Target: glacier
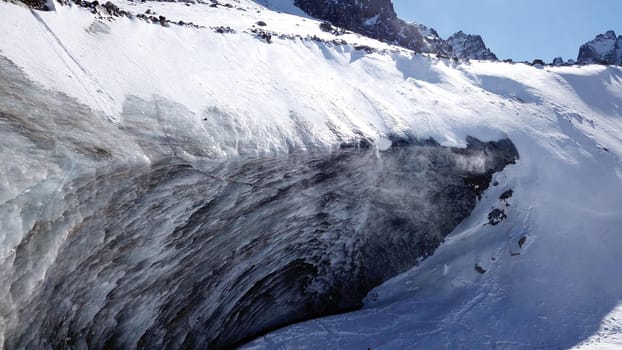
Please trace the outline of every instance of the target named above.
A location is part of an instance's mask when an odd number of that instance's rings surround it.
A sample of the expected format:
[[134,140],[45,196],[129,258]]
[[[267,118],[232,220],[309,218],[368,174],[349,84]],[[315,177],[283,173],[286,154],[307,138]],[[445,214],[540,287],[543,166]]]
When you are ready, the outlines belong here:
[[[154,25],[136,19],[100,17],[75,6],[55,6],[55,11],[41,12],[0,1],[0,146],[0,342],[3,348],[180,348],[229,347],[261,334],[242,348],[571,348],[585,348],[619,344],[619,309],[622,302],[622,281],[617,275],[622,245],[620,206],[622,202],[622,69],[604,66],[531,67],[527,65],[479,61],[461,62],[418,54],[351,33],[339,36],[319,30],[319,22],[242,0],[227,8],[196,4],[122,1],[116,4],[140,13],[148,9],[167,18],[195,22],[199,28]],[[257,37],[251,30],[260,19],[274,34],[271,44]],[[506,218],[493,226],[488,217],[497,208]],[[216,33],[217,26],[229,26],[234,33]],[[336,313],[266,333],[281,326]],[[373,53],[355,49],[356,45],[373,47]]]

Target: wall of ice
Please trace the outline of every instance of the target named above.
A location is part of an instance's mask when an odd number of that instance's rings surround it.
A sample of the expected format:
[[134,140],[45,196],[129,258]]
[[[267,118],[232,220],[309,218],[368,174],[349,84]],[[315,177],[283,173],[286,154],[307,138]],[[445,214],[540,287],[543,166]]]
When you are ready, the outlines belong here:
[[214,106],[199,116],[159,95],[148,101],[130,96],[125,100],[121,123],[115,123],[65,95],[46,90],[29,81],[9,60],[0,58],[0,142],[2,147],[0,177],[0,338],[5,348],[99,348],[103,347],[176,348],[223,348],[292,322],[355,309],[369,290],[433,253],[442,240],[475,206],[477,195],[490,183],[490,175],[519,157],[510,140],[484,143],[471,138],[466,149],[443,147],[433,141],[385,135],[390,142],[380,150],[364,133],[352,140],[335,135],[338,144],[316,139],[313,131],[291,112],[292,129],[259,129],[251,122]]

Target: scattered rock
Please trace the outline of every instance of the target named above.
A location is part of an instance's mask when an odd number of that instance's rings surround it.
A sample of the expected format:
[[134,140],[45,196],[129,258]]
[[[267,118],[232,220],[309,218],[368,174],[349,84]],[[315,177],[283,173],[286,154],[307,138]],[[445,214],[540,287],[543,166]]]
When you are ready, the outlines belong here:
[[527,236],[524,236],[520,238],[518,242],[519,248],[521,248],[522,250],[522,248],[526,242],[527,240]]
[[371,47],[364,45],[356,45],[358,46],[354,46],[354,49],[358,51],[364,51],[369,54],[375,52],[375,49]]
[[511,188],[500,195],[499,199],[501,200],[505,200],[506,201],[510,198],[511,198],[513,194],[513,190]]
[[119,15],[119,7],[114,4],[110,1],[107,1],[103,6],[107,11],[110,15],[120,16]]
[[495,208],[488,215],[488,222],[489,224],[494,226],[498,224],[508,217],[506,215],[504,211],[504,210],[499,209]]
[[486,270],[481,266],[477,264],[475,265],[475,269],[478,273],[482,274],[486,273]]
[[255,37],[266,41],[267,43],[271,43],[272,41],[272,33],[259,29],[258,29],[255,28],[250,31],[255,34]]
[[25,4],[29,7],[38,10],[49,11],[49,9],[46,4],[46,0],[21,0],[21,2]]
[[319,26],[321,30],[327,32],[331,32],[333,31],[333,27],[331,23],[325,21],[321,23],[320,24]]
[[259,26],[264,27],[268,25],[263,21],[258,21],[256,24]]
[[221,34],[231,33],[235,33],[234,29],[233,29],[229,27],[220,26],[214,28],[214,31]]

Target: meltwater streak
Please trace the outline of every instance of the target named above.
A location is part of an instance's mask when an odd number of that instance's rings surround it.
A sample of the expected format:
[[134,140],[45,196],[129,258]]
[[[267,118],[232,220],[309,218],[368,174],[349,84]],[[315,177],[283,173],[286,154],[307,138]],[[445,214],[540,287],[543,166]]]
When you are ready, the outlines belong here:
[[[0,261],[0,325],[2,345],[7,349],[28,348],[228,348],[272,329],[298,321],[355,309],[370,289],[433,253],[444,237],[473,210],[478,193],[489,185],[491,175],[519,157],[510,140],[486,143],[471,139],[466,149],[447,148],[430,141],[394,137],[392,148],[379,153],[368,140],[345,143],[337,150],[307,147],[315,143],[307,133],[300,138],[307,151],[296,151],[296,140],[286,140],[288,152],[223,158],[214,150],[235,139],[235,121],[211,110],[208,131],[219,130],[213,139],[188,134],[196,131],[164,122],[158,106],[166,106],[168,113],[185,113],[182,107],[128,98],[123,126],[114,125],[66,97],[40,89],[26,79],[10,62],[0,59],[0,135],[3,161],[13,160],[1,169],[0,224],[3,228]],[[254,148],[253,141],[246,140],[245,148]],[[210,145],[216,137],[223,141]]]

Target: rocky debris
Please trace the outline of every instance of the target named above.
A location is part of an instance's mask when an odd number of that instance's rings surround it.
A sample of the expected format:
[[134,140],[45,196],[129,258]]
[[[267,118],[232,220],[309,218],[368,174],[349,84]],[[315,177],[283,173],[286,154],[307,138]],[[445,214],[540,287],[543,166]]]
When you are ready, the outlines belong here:
[[227,26],[220,26],[212,28],[216,33],[225,34],[231,33],[235,33],[235,30]]
[[114,4],[110,1],[107,1],[103,6],[108,12],[110,15],[119,16],[119,11],[120,11],[119,7]]
[[519,248],[523,249],[522,248],[525,244],[527,240],[527,236],[523,236],[519,239],[518,243],[519,247]]
[[562,57],[556,57],[555,59],[554,57],[552,64],[555,66],[561,66],[565,64],[565,63]]
[[47,5],[45,0],[19,0],[23,3],[29,7],[36,10],[48,11],[50,10]]
[[134,17],[128,11],[122,10],[116,5],[113,2],[109,1],[102,5],[96,0],[91,2],[84,0],[74,0],[74,4],[84,8],[88,8],[94,14],[98,15],[98,17]]
[[327,32],[331,32],[333,31],[333,27],[331,23],[325,21],[321,23],[320,23],[319,27],[322,31]]
[[341,27],[387,43],[399,46],[419,52],[444,55],[442,57],[449,57],[456,56],[460,58],[485,59],[492,59],[496,60],[496,56],[486,48],[480,36],[466,36],[467,40],[461,43],[464,47],[453,48],[450,42],[442,39],[435,30],[416,23],[408,23],[398,17],[390,0],[295,0],[294,4],[310,15],[327,22],[321,26],[326,32],[330,29],[328,25]]
[[579,52],[577,60],[578,64],[594,64],[617,65],[622,65],[622,36],[616,36],[616,33],[612,29],[603,34],[599,34],[591,41],[581,46]]
[[506,202],[507,204],[507,200],[512,197],[512,196],[514,192],[511,188],[500,195],[499,199]]
[[[480,150],[487,154],[500,156],[498,158],[494,158],[495,160],[494,164],[486,164],[493,169],[501,169],[508,164],[514,164],[519,157],[519,154],[513,143],[509,142],[509,140],[503,140],[496,143],[486,142],[482,142],[472,137],[467,137],[467,149]],[[479,200],[483,192],[488,188],[492,181],[492,173],[499,170],[492,170],[477,176],[472,176],[464,179],[465,184],[469,186],[476,194]],[[458,149],[455,152],[465,152]]]
[[495,226],[500,223],[508,217],[506,215],[503,209],[494,208],[488,215],[488,223],[493,226]]
[[366,45],[356,45],[355,47],[354,45],[354,49],[358,51],[364,51],[369,54],[370,53],[372,53],[376,51],[375,49]]
[[264,27],[268,25],[263,21],[258,21],[256,24],[261,27]]
[[269,44],[272,42],[272,37],[275,33],[267,31],[260,29],[254,28],[250,31],[255,34],[255,37],[259,39],[264,41]]
[[447,43],[451,46],[453,55],[458,58],[463,59],[493,60],[497,60],[496,55],[489,50],[485,45],[484,41],[480,35],[472,35],[459,31],[447,39]]
[[322,31],[330,33],[337,36],[347,33],[347,31],[343,28],[339,28],[332,25],[331,23],[325,21],[321,23],[320,23],[319,27]]
[[475,265],[475,269],[478,273],[483,274],[487,272],[483,267],[477,264]]
[[[205,28],[205,27],[197,25],[191,22],[185,22],[181,20],[176,22],[171,21],[164,16],[157,15],[155,11],[148,9],[143,13],[134,15],[129,11],[123,10],[111,1],[108,1],[102,5],[96,0],[92,1],[82,0],[73,0],[73,3],[81,7],[88,9],[100,19],[112,19],[116,17],[126,17],[132,19],[137,18],[151,24],[158,24],[164,27],[168,27],[171,25],[177,25],[195,28]],[[184,2],[188,5],[192,3],[195,3],[194,0],[188,0]]]
[[533,66],[544,66],[546,63],[541,59],[534,59],[532,63],[530,64]]

